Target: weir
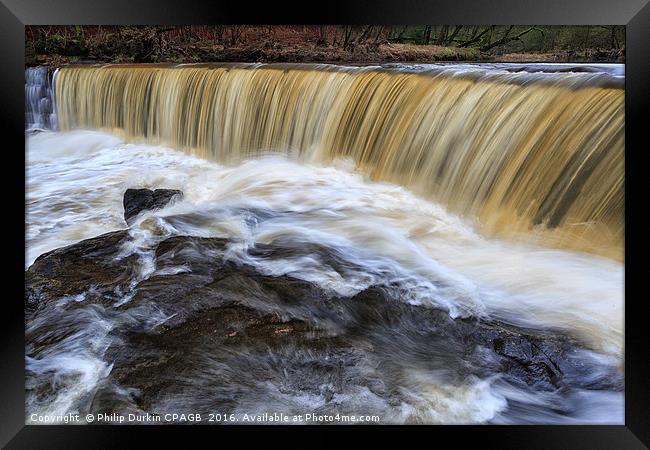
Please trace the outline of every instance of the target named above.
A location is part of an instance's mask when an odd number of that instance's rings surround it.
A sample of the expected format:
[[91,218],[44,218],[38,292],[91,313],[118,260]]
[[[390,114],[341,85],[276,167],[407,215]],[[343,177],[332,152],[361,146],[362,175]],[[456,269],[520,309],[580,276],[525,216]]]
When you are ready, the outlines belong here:
[[322,65],[286,65],[233,64],[224,65],[140,66],[133,65],[73,66],[60,69],[55,76],[56,107],[60,130],[83,128],[110,130],[130,140],[165,145],[229,165],[266,151],[281,152],[295,159],[323,165],[339,159],[350,159],[373,180],[395,182],[447,206],[452,211],[475,222],[484,235],[524,239],[552,247],[576,249],[622,260],[624,221],[624,91],[622,85],[605,73],[530,73],[462,66],[374,67],[346,67]]

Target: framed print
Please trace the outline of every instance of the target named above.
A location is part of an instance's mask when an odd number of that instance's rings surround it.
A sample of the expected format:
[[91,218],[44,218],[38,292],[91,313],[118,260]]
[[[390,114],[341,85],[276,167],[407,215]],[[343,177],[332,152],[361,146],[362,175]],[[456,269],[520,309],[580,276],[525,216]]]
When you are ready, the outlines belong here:
[[645,196],[643,112],[647,112],[647,49],[650,6],[640,0],[614,5],[597,2],[421,2],[331,5],[317,15],[220,3],[143,2],[136,10],[125,3],[3,1],[4,114],[10,180],[5,201],[16,210],[6,218],[7,236],[17,249],[6,253],[12,294],[6,296],[2,443],[9,448],[80,447],[99,440],[124,447],[135,435],[183,438],[188,433],[273,433],[297,429],[317,434],[327,430],[393,432],[402,426],[503,448],[644,448],[649,443],[643,293],[647,240],[641,218]]

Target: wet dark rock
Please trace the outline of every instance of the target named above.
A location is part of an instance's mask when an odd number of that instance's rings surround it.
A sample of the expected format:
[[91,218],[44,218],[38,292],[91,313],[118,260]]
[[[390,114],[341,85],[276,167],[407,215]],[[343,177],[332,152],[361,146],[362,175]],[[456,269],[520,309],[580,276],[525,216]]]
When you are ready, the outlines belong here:
[[[112,366],[109,377],[102,382],[87,409],[94,412],[135,411],[172,412],[182,410],[205,413],[249,407],[257,403],[291,409],[293,398],[307,396],[322,399],[321,412],[337,410],[336,396],[352,395],[360,390],[393,406],[404,402],[402,387],[413,373],[431,374],[437,381],[459,386],[472,377],[485,378],[499,373],[507,383],[527,390],[550,392],[574,389],[622,389],[622,378],[611,371],[596,376],[597,368],[574,356],[582,344],[558,332],[539,332],[485,319],[452,319],[446,311],[404,303],[390,286],[373,286],[349,298],[333,296],[314,284],[288,276],[271,276],[259,273],[254,267],[238,263],[227,256],[231,242],[225,239],[176,236],[161,240],[150,253],[154,259],[155,271],[139,280],[140,258],[122,251],[129,238],[126,230],[100,236],[43,255],[26,271],[26,287],[28,356],[36,357],[71,336],[62,329],[80,326],[81,311],[92,311],[91,321],[106,320],[113,324],[102,359]],[[299,249],[264,245],[249,249],[249,254],[258,258],[285,258]],[[320,247],[311,249],[331,266],[344,270],[340,257]],[[62,297],[84,294],[83,300],[60,303]],[[27,384],[37,393],[40,382],[35,378]],[[131,299],[121,304],[117,293],[129,294]]]
[[127,189],[123,197],[124,215],[125,222],[130,225],[133,219],[142,211],[159,209],[167,205],[173,200],[181,199],[183,195],[182,191],[171,189],[158,189],[154,190],[144,189]]
[[25,281],[26,311],[28,315],[51,300],[77,295],[98,296],[127,286],[134,275],[136,256],[130,256],[123,258],[118,257],[129,237],[126,230],[109,233],[45,253],[37,258],[27,271]]

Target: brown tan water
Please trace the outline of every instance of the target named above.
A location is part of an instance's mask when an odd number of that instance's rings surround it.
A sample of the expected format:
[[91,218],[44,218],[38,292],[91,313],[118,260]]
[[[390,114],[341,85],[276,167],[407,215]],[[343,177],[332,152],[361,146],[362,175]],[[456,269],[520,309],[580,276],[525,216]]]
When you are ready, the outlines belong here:
[[623,260],[624,198],[624,89],[598,74],[580,73],[533,74],[475,70],[441,69],[416,72],[399,69],[296,65],[232,65],[224,66],[132,66],[66,67],[55,76],[57,109],[61,129],[94,128],[118,132],[130,140],[169,145],[218,162],[234,163],[261,151],[279,151],[304,160],[326,163],[339,158],[350,158],[374,180],[396,182],[445,205],[452,211],[474,220],[486,236],[523,238],[554,247],[582,250]]

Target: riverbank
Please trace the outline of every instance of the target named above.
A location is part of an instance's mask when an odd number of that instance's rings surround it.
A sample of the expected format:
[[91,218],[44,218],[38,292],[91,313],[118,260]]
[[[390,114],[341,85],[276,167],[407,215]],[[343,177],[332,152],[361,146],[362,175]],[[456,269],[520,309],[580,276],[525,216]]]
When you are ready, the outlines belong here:
[[209,62],[289,62],[377,64],[392,63],[461,62],[520,62],[524,63],[547,62],[563,63],[570,62],[595,63],[624,62],[624,53],[616,50],[600,50],[509,53],[497,56],[470,49],[410,44],[386,44],[375,46],[366,46],[349,51],[340,48],[305,45],[277,46],[269,48],[260,48],[253,46],[246,46],[231,48],[220,46],[195,47],[188,52],[174,51],[149,61],[143,60],[135,54],[89,54],[85,55],[45,54],[26,54],[26,66],[42,66],[57,67],[70,64],[122,63],[155,62],[186,63]]
[[209,62],[282,62],[368,64],[373,63],[486,62],[548,62],[623,63],[625,58],[624,36],[619,28],[611,27],[611,36],[605,27],[595,27],[583,30],[579,27],[455,27],[454,31],[439,29],[436,33],[421,27],[276,26],[128,27],[27,27],[26,32],[25,53],[27,66],[44,65],[55,67],[66,64],[93,63],[186,63]]

